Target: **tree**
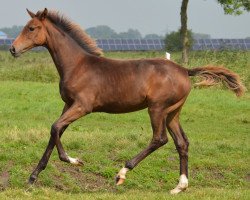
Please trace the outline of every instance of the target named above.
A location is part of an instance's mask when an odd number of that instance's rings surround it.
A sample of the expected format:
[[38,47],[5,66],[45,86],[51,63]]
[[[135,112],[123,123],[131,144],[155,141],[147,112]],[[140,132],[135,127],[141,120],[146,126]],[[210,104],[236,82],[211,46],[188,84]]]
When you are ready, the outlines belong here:
[[242,14],[244,12],[242,11],[246,11],[249,12],[250,10],[250,1],[248,0],[217,0],[219,4],[223,7],[225,14],[238,15]]
[[148,34],[144,36],[144,39],[163,39],[163,36],[156,34]]
[[182,1],[181,10],[181,14],[180,12],[181,18],[181,27],[180,32],[182,43],[182,59],[184,64],[187,64],[188,62],[188,46],[190,46],[188,38],[187,19],[188,21],[187,14],[187,9],[189,0],[184,0]]
[[92,37],[96,39],[113,39],[118,37],[118,34],[112,29],[108,26],[104,25],[98,25],[100,26],[93,27],[86,29],[86,32]]
[[199,33],[193,33],[192,35],[194,40],[195,38],[196,40],[199,39],[211,39],[211,36],[209,34]]
[[118,37],[122,39],[141,39],[142,37],[141,33],[136,29],[130,29],[126,32],[122,32],[118,34]]
[[[187,13],[188,1],[190,0],[182,0],[181,11],[180,16],[181,14],[181,36],[183,45],[182,54],[182,59],[184,64],[187,64],[188,62],[188,46],[190,45],[188,40],[187,27]],[[245,11],[249,12],[250,10],[250,1],[248,0],[217,0],[219,4],[223,7],[225,14],[238,15],[242,14],[243,11]]]
[[93,27],[86,29],[86,32],[92,37],[96,39],[118,39],[141,39],[142,37],[141,33],[138,30],[134,29],[128,29],[128,31],[124,32],[118,33],[108,26],[104,25],[98,25],[100,26]]
[[[183,45],[181,37],[180,30],[176,31],[174,31],[166,35],[165,40],[166,50],[171,52],[175,52],[180,51],[183,49]],[[188,30],[187,33],[188,38],[189,42],[189,46],[187,46],[188,50],[189,50],[192,45],[193,41],[193,36],[192,36],[193,34],[191,30]]]

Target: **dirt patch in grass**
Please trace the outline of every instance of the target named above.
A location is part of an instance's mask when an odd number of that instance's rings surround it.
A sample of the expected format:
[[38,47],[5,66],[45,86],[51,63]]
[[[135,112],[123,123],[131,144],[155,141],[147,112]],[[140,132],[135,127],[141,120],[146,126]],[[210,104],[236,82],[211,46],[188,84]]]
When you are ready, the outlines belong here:
[[3,171],[0,175],[0,191],[3,190],[5,190],[8,186],[9,184],[9,180],[10,176],[8,171]]
[[[77,185],[82,191],[109,191],[114,190],[114,186],[109,183],[108,180],[99,174],[94,173],[90,172],[86,172],[84,171],[84,167],[79,167],[68,164],[63,163],[58,161],[54,163],[59,172],[63,173],[61,174],[66,174],[70,177],[71,177],[73,183]],[[55,176],[54,179],[55,187],[60,190],[64,190],[65,191],[70,190],[67,185],[66,186],[62,180],[64,178],[61,176]]]
[[247,182],[250,182],[250,174],[247,174],[245,178]]
[[10,162],[6,165],[4,172],[3,170],[0,174],[0,191],[7,189],[9,185],[9,181],[10,177],[9,171],[13,164],[14,163]]
[[208,168],[204,169],[203,167],[203,169],[197,168],[192,168],[190,173],[193,179],[212,180],[210,181],[215,180],[220,180],[221,182],[226,181],[226,180],[222,171],[216,168]]

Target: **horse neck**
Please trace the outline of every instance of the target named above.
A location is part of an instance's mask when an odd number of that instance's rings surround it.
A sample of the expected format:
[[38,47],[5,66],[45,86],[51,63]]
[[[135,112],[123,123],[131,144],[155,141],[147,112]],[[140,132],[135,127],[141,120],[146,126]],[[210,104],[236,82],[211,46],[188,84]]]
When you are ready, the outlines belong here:
[[48,24],[46,27],[48,32],[47,41],[46,47],[50,53],[55,64],[61,80],[65,79],[68,76],[70,76],[74,69],[78,66],[77,63],[82,59],[87,56],[82,48],[66,33],[65,33],[58,28],[51,24]]

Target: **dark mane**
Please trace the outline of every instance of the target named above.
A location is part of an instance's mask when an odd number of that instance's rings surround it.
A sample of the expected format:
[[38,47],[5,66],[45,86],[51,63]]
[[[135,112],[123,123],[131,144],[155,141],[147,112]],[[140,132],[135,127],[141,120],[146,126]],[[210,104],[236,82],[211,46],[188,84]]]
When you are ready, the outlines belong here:
[[[47,20],[48,18],[51,22],[71,36],[73,40],[75,40],[84,50],[90,54],[97,56],[101,56],[103,54],[102,49],[99,48],[96,43],[78,24],[74,23],[68,19],[68,18],[56,11],[49,11],[47,15]],[[37,11],[39,12],[35,15],[38,16],[39,16],[41,12],[42,11]]]

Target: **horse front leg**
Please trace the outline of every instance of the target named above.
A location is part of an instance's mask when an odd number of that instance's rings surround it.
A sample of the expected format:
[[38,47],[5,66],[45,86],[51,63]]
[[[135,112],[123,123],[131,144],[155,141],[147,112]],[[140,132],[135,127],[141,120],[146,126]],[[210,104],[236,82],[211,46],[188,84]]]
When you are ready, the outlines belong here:
[[60,118],[52,125],[51,130],[51,134],[49,142],[47,147],[42,157],[37,166],[30,176],[29,181],[31,184],[35,182],[40,172],[46,168],[49,159],[55,145],[57,148],[60,160],[71,163],[77,165],[82,165],[83,163],[80,159],[74,158],[69,157],[65,152],[61,143],[60,138],[65,130],[68,126],[69,124],[78,119],[86,114],[85,110],[83,108],[80,104],[74,104],[69,108],[65,105],[64,110]]
[[[46,149],[43,155],[34,171],[31,174],[29,179],[29,183],[31,184],[35,183],[34,182],[37,178],[40,172],[46,168],[48,161],[54,148],[55,144],[54,137],[53,139],[52,135],[51,135]],[[65,104],[65,105],[62,112],[61,117],[68,109],[69,108],[67,104]],[[60,134],[60,138],[62,134],[67,127],[65,127],[65,129],[62,129],[61,133]]]

